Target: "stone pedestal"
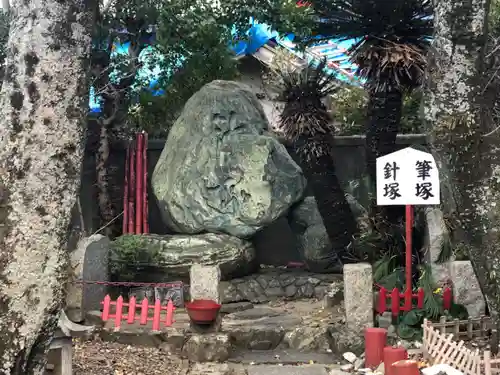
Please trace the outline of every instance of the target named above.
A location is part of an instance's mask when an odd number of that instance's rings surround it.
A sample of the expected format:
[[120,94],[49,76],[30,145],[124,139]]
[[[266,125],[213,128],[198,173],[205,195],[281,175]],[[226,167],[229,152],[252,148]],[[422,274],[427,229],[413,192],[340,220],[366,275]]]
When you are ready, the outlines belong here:
[[449,234],[445,224],[442,211],[437,207],[429,207],[424,210],[426,225],[424,243],[425,255],[424,253],[425,263],[430,265],[433,278],[437,285],[442,286],[446,285],[450,279],[450,261],[443,263],[438,263],[437,261],[443,245],[443,241],[447,241]]
[[[190,297],[192,301],[200,299],[208,300],[212,300],[220,304],[219,286],[221,277],[220,267],[216,266],[207,266],[196,264],[190,267]],[[219,331],[221,324],[220,313],[216,320],[210,325],[199,325],[191,322],[190,327],[194,332],[201,333],[213,333]]]
[[226,334],[217,333],[219,334],[204,334],[202,335],[198,334],[192,335],[184,345],[182,352],[183,356],[194,362],[225,362],[229,358],[231,351],[231,345],[229,336]]
[[346,319],[346,324],[349,329],[355,331],[361,331],[366,327],[373,327],[373,287],[372,266],[367,263],[359,263],[357,264],[346,264],[343,271],[344,279],[344,299]]
[[[108,261],[110,244],[110,240],[104,236],[97,234],[80,240],[76,250],[71,255],[71,266],[73,270],[72,280],[97,281],[105,282],[109,280],[108,269]],[[107,292],[106,285],[69,283],[66,301],[66,309],[67,315],[73,322],[82,322],[85,318],[86,312],[94,310],[100,310],[102,307],[101,303]]]
[[451,261],[450,268],[451,280],[453,284],[453,291],[456,303],[462,304],[467,308],[470,318],[479,317],[485,314],[485,302],[477,279],[470,261]]
[[190,294],[191,300],[200,299],[204,299],[213,300],[220,304],[219,288],[221,273],[218,266],[208,266],[197,264],[190,267]]
[[198,324],[191,321],[190,324],[190,331],[194,333],[201,334],[216,333],[220,331],[222,321],[222,317],[220,313],[219,313],[215,321],[211,324]]

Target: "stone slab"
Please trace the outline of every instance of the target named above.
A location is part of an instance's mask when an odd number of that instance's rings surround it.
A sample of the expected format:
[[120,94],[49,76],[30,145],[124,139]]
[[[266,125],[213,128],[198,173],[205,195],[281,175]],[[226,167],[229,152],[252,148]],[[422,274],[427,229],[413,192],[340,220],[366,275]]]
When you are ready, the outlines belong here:
[[442,286],[447,284],[450,279],[450,261],[443,263],[438,263],[437,261],[441,252],[443,241],[446,241],[449,234],[445,224],[442,211],[437,207],[426,207],[424,211],[426,224],[424,242],[425,255],[424,253],[425,262],[430,265],[433,278],[437,285]]
[[329,375],[324,366],[318,365],[296,366],[284,366],[262,365],[257,365],[255,366],[249,366],[247,369],[248,375]]
[[237,302],[235,303],[223,304],[220,311],[223,314],[228,314],[241,311],[249,310],[254,308],[253,304],[249,302]]
[[331,274],[318,274],[303,270],[280,268],[270,268],[268,269],[262,269],[257,273],[241,278],[221,282],[220,287],[220,292],[222,303],[232,303],[244,301],[249,301],[253,303],[262,303],[284,298],[289,300],[313,298],[317,299],[321,299],[328,294],[332,300],[333,304],[340,303],[343,297],[343,283],[341,275]]
[[[96,234],[89,237],[84,238],[79,242],[76,250],[70,255],[71,265],[73,272],[72,276],[73,280],[96,281],[105,282],[109,280],[108,267],[108,263],[110,244],[110,240],[106,237],[100,234]],[[93,310],[99,310],[107,290],[106,285],[88,284],[80,284],[70,283],[66,300],[66,312],[71,321],[80,322],[84,321],[87,312]]]
[[456,302],[462,304],[467,308],[470,317],[479,317],[485,314],[485,302],[477,279],[470,261],[451,261],[450,268],[451,280],[453,284],[453,290]]
[[363,330],[364,328],[373,326],[373,285],[372,266],[367,263],[359,263],[355,264],[348,264],[344,265],[344,301],[347,327],[351,330]]
[[219,285],[221,278],[221,273],[218,266],[207,266],[196,264],[190,267],[190,294],[191,300],[200,299],[208,299],[220,302],[219,291]]
[[282,350],[262,351],[245,351],[235,352],[229,360],[231,362],[236,362],[244,364],[284,364],[282,365],[290,364],[294,365],[299,364],[307,364],[311,361],[317,364],[324,364],[328,365],[335,364],[340,360],[340,356],[333,353],[322,353],[308,352],[308,353],[290,349],[286,349]]

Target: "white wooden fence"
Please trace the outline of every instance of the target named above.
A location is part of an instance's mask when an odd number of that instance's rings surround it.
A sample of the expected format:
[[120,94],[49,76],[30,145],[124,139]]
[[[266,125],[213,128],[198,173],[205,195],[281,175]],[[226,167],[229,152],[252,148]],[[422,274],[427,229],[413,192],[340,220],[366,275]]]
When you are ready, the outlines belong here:
[[466,347],[463,340],[458,342],[454,340],[454,333],[441,333],[439,328],[434,327],[430,321],[425,320],[423,326],[423,350],[424,358],[432,364],[447,364],[461,371],[466,375],[489,375],[500,374],[500,359],[492,359],[490,351],[485,351],[481,353],[480,349],[472,350]]

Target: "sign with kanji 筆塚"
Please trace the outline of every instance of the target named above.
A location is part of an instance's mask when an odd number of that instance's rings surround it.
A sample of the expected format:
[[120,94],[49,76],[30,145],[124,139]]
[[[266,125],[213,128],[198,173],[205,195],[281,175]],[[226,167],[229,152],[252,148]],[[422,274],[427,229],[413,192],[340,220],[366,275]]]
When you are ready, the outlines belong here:
[[440,203],[440,193],[439,174],[435,160],[431,154],[408,147],[399,151],[377,158],[376,163],[377,205],[436,205]]

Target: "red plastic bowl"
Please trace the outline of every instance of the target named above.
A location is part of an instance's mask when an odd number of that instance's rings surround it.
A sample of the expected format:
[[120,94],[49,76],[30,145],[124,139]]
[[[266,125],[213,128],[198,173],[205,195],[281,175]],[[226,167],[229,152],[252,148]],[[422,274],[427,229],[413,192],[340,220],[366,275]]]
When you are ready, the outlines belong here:
[[194,300],[191,302],[186,302],[185,305],[186,309],[191,320],[196,323],[209,323],[213,322],[216,318],[221,307],[221,305],[212,300],[203,300]]

